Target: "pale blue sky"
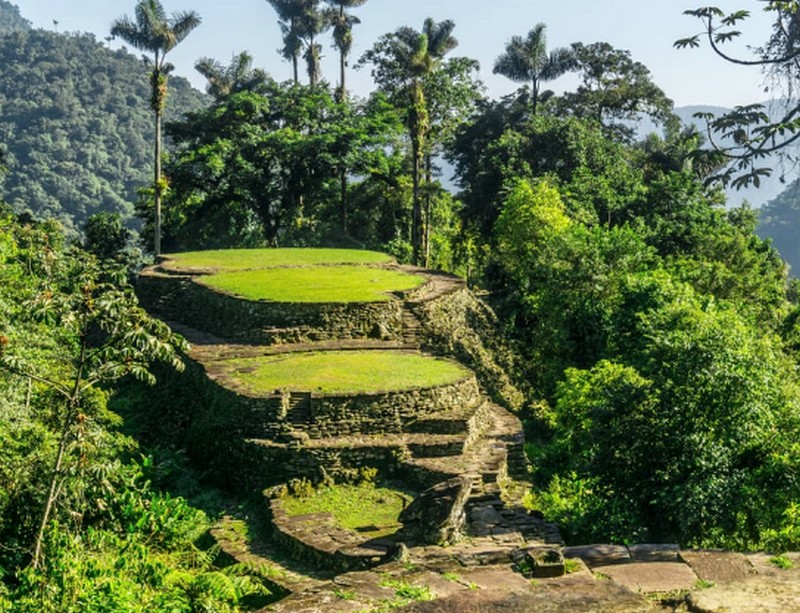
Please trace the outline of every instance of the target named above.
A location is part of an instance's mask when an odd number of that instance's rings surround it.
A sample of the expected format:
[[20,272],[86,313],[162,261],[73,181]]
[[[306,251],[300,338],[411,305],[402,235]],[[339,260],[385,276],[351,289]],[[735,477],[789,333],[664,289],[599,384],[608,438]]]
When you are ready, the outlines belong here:
[[[448,0],[371,0],[354,11],[363,22],[355,28],[354,60],[381,35],[405,24],[419,29],[426,17],[455,20],[455,34],[461,45],[452,53],[472,57],[481,62],[481,75],[493,97],[513,91],[518,86],[491,73],[492,64],[512,35],[523,35],[538,22],[546,23],[550,49],[577,41],[588,43],[603,41],[632,52],[634,58],[649,67],[657,84],[680,106],[692,104],[726,105],[745,104],[766,99],[759,70],[730,66],[705,49],[679,51],[672,48],[673,41],[699,30],[699,22],[681,13],[704,3],[699,0]],[[195,60],[205,55],[227,63],[233,54],[246,49],[255,57],[255,63],[280,81],[291,77],[291,67],[275,52],[280,45],[280,34],[274,12],[265,0],[161,0],[167,11],[197,10],[204,22],[169,55],[179,74],[202,88],[205,81],[192,69]],[[34,26],[52,30],[56,19],[59,31],[91,31],[101,40],[108,35],[111,21],[125,13],[133,14],[134,0],[11,0]],[[761,3],[753,0],[719,0],[715,3],[725,10],[748,8],[755,12],[747,41],[754,45],[761,44],[769,34],[769,19],[760,12]],[[324,45],[323,75],[335,84],[337,77],[337,55],[325,36]],[[373,89],[367,69],[351,74],[349,85],[361,96]],[[552,86],[557,90],[572,86],[567,76]]]

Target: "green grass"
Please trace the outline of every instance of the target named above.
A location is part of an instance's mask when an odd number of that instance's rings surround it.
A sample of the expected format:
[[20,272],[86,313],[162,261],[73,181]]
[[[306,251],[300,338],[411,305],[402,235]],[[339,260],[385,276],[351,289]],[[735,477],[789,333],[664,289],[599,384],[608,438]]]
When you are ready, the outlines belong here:
[[349,302],[378,302],[387,301],[391,298],[386,292],[413,289],[426,281],[423,277],[399,271],[372,267],[344,265],[340,266],[321,266],[298,268],[279,268],[226,272],[200,278],[200,282],[210,287],[250,300],[265,300],[281,302],[330,302],[334,303]]
[[285,511],[292,516],[313,513],[329,512],[333,514],[339,526],[362,533],[366,540],[395,532],[400,526],[397,518],[410,498],[397,490],[381,487],[371,483],[364,483],[357,485],[345,484],[318,488],[311,496],[297,497],[287,497],[282,500]]
[[781,569],[786,570],[792,569],[794,566],[794,562],[785,555],[778,555],[770,558],[769,562],[774,566]]
[[393,391],[422,387],[431,387],[461,380],[468,375],[468,371],[454,362],[410,352],[373,351],[347,351],[301,352],[230,360],[226,362],[232,376],[238,379],[256,393],[271,392],[280,389],[326,393],[358,393],[382,391]]
[[178,268],[227,271],[287,266],[304,266],[326,264],[354,264],[385,263],[391,261],[391,256],[379,252],[359,250],[335,249],[282,248],[284,249],[235,249],[188,252],[165,255],[168,259],[167,268]]

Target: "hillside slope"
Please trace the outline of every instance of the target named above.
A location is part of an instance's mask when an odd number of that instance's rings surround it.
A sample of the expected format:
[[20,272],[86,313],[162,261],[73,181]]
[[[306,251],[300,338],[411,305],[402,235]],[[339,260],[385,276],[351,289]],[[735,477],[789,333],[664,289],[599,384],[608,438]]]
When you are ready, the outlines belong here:
[[[17,212],[29,212],[36,217],[53,217],[62,221],[69,235],[79,230],[89,215],[102,211],[119,212],[126,218],[131,218],[138,189],[149,182],[152,159],[152,117],[149,108],[149,88],[144,62],[126,51],[108,49],[92,35],[80,33],[60,34],[39,30],[17,30],[0,37],[0,124],[0,141],[7,149],[8,172],[4,179],[2,197]],[[175,77],[171,80],[166,120],[204,105],[204,95],[192,89],[187,80]],[[0,7],[0,23],[7,21],[8,7]]]

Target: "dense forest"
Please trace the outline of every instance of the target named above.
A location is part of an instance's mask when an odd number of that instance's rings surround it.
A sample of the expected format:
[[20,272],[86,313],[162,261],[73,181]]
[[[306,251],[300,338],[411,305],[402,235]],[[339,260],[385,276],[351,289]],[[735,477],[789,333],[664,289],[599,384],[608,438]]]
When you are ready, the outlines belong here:
[[[357,21],[344,16],[362,2],[300,2],[271,1],[284,25],[284,56],[297,67],[293,82],[276,83],[243,53],[226,66],[204,57],[197,64],[209,83],[207,96],[123,51],[110,51],[88,34],[61,35],[29,29],[16,8],[0,0],[0,137],[6,148],[0,251],[0,610],[39,611],[235,610],[266,595],[252,568],[214,568],[213,553],[197,543],[209,524],[208,490],[197,484],[180,450],[135,436],[134,422],[120,418],[133,405],[159,412],[159,394],[133,382],[154,383],[153,367],[181,369],[183,341],[138,307],[121,249],[133,202],[150,242],[156,220],[151,196],[163,196],[163,251],[250,246],[358,246],[388,251],[402,262],[452,271],[487,293],[517,354],[512,379],[527,395],[523,408],[532,472],[529,504],[560,525],[568,542],[676,542],[688,545],[781,551],[800,548],[800,297],[777,250],[755,233],[757,215],[746,207],[726,210],[721,183],[727,160],[702,153],[703,138],[674,115],[671,101],[631,53],[601,42],[548,50],[543,23],[500,47],[494,71],[520,84],[518,92],[497,101],[486,97],[473,60],[459,56],[456,23],[429,20],[385,34],[356,62],[374,77],[376,92],[364,100],[348,95],[344,68]],[[163,177],[152,183],[152,111],[168,90]],[[319,37],[329,28],[343,57],[336,87],[319,75]],[[568,72],[577,74],[577,88],[560,96],[544,88],[549,80]],[[438,177],[442,158],[454,165],[458,194],[446,190]],[[644,116],[659,129],[642,140],[631,126]],[[120,21],[114,28],[136,40],[136,23]]]
[[[18,212],[28,212],[37,218],[56,218],[71,235],[76,235],[91,215],[102,212],[119,214],[123,219],[132,221],[138,191],[150,178],[152,120],[148,111],[149,88],[142,61],[125,51],[112,51],[88,34],[62,34],[24,28],[24,21],[13,19],[7,4],[1,6],[0,64],[5,67],[0,74],[0,134],[7,153],[5,162],[7,169],[3,182],[4,200]],[[190,87],[186,80],[172,79],[167,117],[177,117],[204,104],[204,96]]]

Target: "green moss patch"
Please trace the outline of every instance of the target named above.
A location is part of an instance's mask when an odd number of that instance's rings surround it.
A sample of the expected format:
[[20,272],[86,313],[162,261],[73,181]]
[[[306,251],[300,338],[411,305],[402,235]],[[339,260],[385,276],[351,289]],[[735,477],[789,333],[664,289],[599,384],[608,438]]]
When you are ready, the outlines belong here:
[[332,513],[339,527],[363,533],[368,538],[383,536],[395,532],[401,525],[398,521],[398,516],[413,497],[404,492],[386,487],[381,487],[372,483],[363,483],[358,485],[335,485],[314,490],[310,495],[301,497],[289,496],[281,500],[282,505],[287,514],[291,516],[325,512]]
[[395,270],[361,266],[344,265],[340,266],[320,266],[297,268],[278,268],[225,272],[201,278],[200,282],[212,288],[250,300],[264,300],[295,303],[307,302],[326,303],[359,302],[375,302],[388,301],[390,297],[387,292],[413,289],[426,281],[423,277]]
[[454,362],[410,352],[374,351],[342,351],[304,352],[235,359],[226,362],[232,376],[239,380],[257,393],[271,392],[278,389],[327,393],[361,393],[383,391],[396,391],[413,388],[430,387],[456,382],[468,376],[469,371]]
[[339,249],[281,248],[283,249],[236,249],[186,252],[167,255],[166,267],[174,269],[226,271],[291,266],[303,266],[327,264],[367,264],[386,263],[391,261],[391,256],[374,251]]

